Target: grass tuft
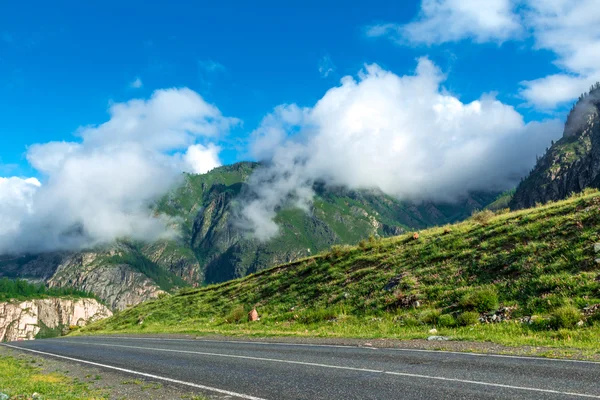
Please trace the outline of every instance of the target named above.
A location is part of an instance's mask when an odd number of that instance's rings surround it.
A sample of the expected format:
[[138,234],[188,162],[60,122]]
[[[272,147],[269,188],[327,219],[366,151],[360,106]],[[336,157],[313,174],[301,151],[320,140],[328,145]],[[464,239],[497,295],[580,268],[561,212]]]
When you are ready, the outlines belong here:
[[580,311],[576,308],[572,306],[563,306],[553,311],[550,318],[550,326],[554,329],[572,329],[577,326],[578,322],[582,320],[582,315]]
[[479,317],[480,319],[479,313],[478,313],[474,311],[467,311],[459,315],[457,321],[460,326],[469,326],[476,325],[479,321]]
[[494,311],[499,307],[498,295],[494,289],[486,288],[488,289],[478,289],[468,293],[464,296],[460,303],[461,307],[467,310],[476,311],[480,313]]

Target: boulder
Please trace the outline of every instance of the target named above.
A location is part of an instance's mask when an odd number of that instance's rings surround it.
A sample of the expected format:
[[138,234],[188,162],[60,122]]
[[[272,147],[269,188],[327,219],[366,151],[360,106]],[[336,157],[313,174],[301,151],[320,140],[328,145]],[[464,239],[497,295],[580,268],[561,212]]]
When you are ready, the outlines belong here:
[[258,321],[259,319],[258,313],[255,307],[250,313],[249,311],[248,318],[250,322]]

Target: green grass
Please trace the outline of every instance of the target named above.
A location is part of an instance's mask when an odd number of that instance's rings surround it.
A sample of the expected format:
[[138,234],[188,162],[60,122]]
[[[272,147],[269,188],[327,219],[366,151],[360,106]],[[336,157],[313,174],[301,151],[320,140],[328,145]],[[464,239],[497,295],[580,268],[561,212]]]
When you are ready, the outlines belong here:
[[[580,195],[532,209],[479,216],[455,225],[421,231],[416,241],[411,233],[393,238],[363,241],[357,246],[336,246],[329,252],[259,272],[245,278],[197,289],[184,289],[176,295],[144,303],[82,329],[80,333],[213,333],[251,335],[288,335],[402,339],[425,338],[432,327],[458,340],[488,341],[508,345],[552,346],[576,348],[595,353],[599,351],[600,317],[583,315],[583,307],[600,303],[600,266],[595,261],[594,243],[600,242],[600,192],[587,191]],[[510,322],[484,324],[475,321],[475,315],[506,306],[515,307]],[[262,319],[250,324],[245,317],[231,318],[233,312],[238,317],[256,306]]]
[[85,383],[76,381],[61,374],[57,373],[42,373],[40,369],[23,360],[8,356],[0,356],[0,392],[8,395],[10,399],[26,399],[31,398],[34,393],[38,393],[39,398],[47,400],[86,400],[107,399],[108,397],[103,393],[99,391],[90,389]]
[[503,210],[501,209],[509,208],[511,201],[515,193],[516,189],[513,189],[506,191],[496,197],[496,199],[484,208],[494,211]]

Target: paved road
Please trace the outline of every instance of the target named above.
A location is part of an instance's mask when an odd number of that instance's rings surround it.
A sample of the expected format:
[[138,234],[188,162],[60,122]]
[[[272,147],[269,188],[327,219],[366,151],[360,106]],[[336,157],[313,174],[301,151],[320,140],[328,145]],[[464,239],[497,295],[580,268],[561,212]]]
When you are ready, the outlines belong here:
[[281,400],[288,399],[485,399],[557,399],[600,398],[600,363],[553,360],[526,357],[490,356],[404,349],[376,349],[361,347],[318,345],[302,345],[209,340],[108,337],[75,337],[6,344],[27,350],[93,364],[102,368],[116,369],[126,373],[232,396],[236,398]]

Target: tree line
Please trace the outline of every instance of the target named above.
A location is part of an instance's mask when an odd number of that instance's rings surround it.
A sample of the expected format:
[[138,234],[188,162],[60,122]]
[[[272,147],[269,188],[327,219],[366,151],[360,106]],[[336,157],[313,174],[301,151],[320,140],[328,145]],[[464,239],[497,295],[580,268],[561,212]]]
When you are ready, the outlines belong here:
[[25,280],[14,280],[6,278],[2,278],[0,281],[0,301],[19,300],[26,300],[53,297],[65,297],[88,298],[97,298],[93,294],[72,288],[67,287],[57,288],[53,287],[51,288],[41,283],[31,283]]

